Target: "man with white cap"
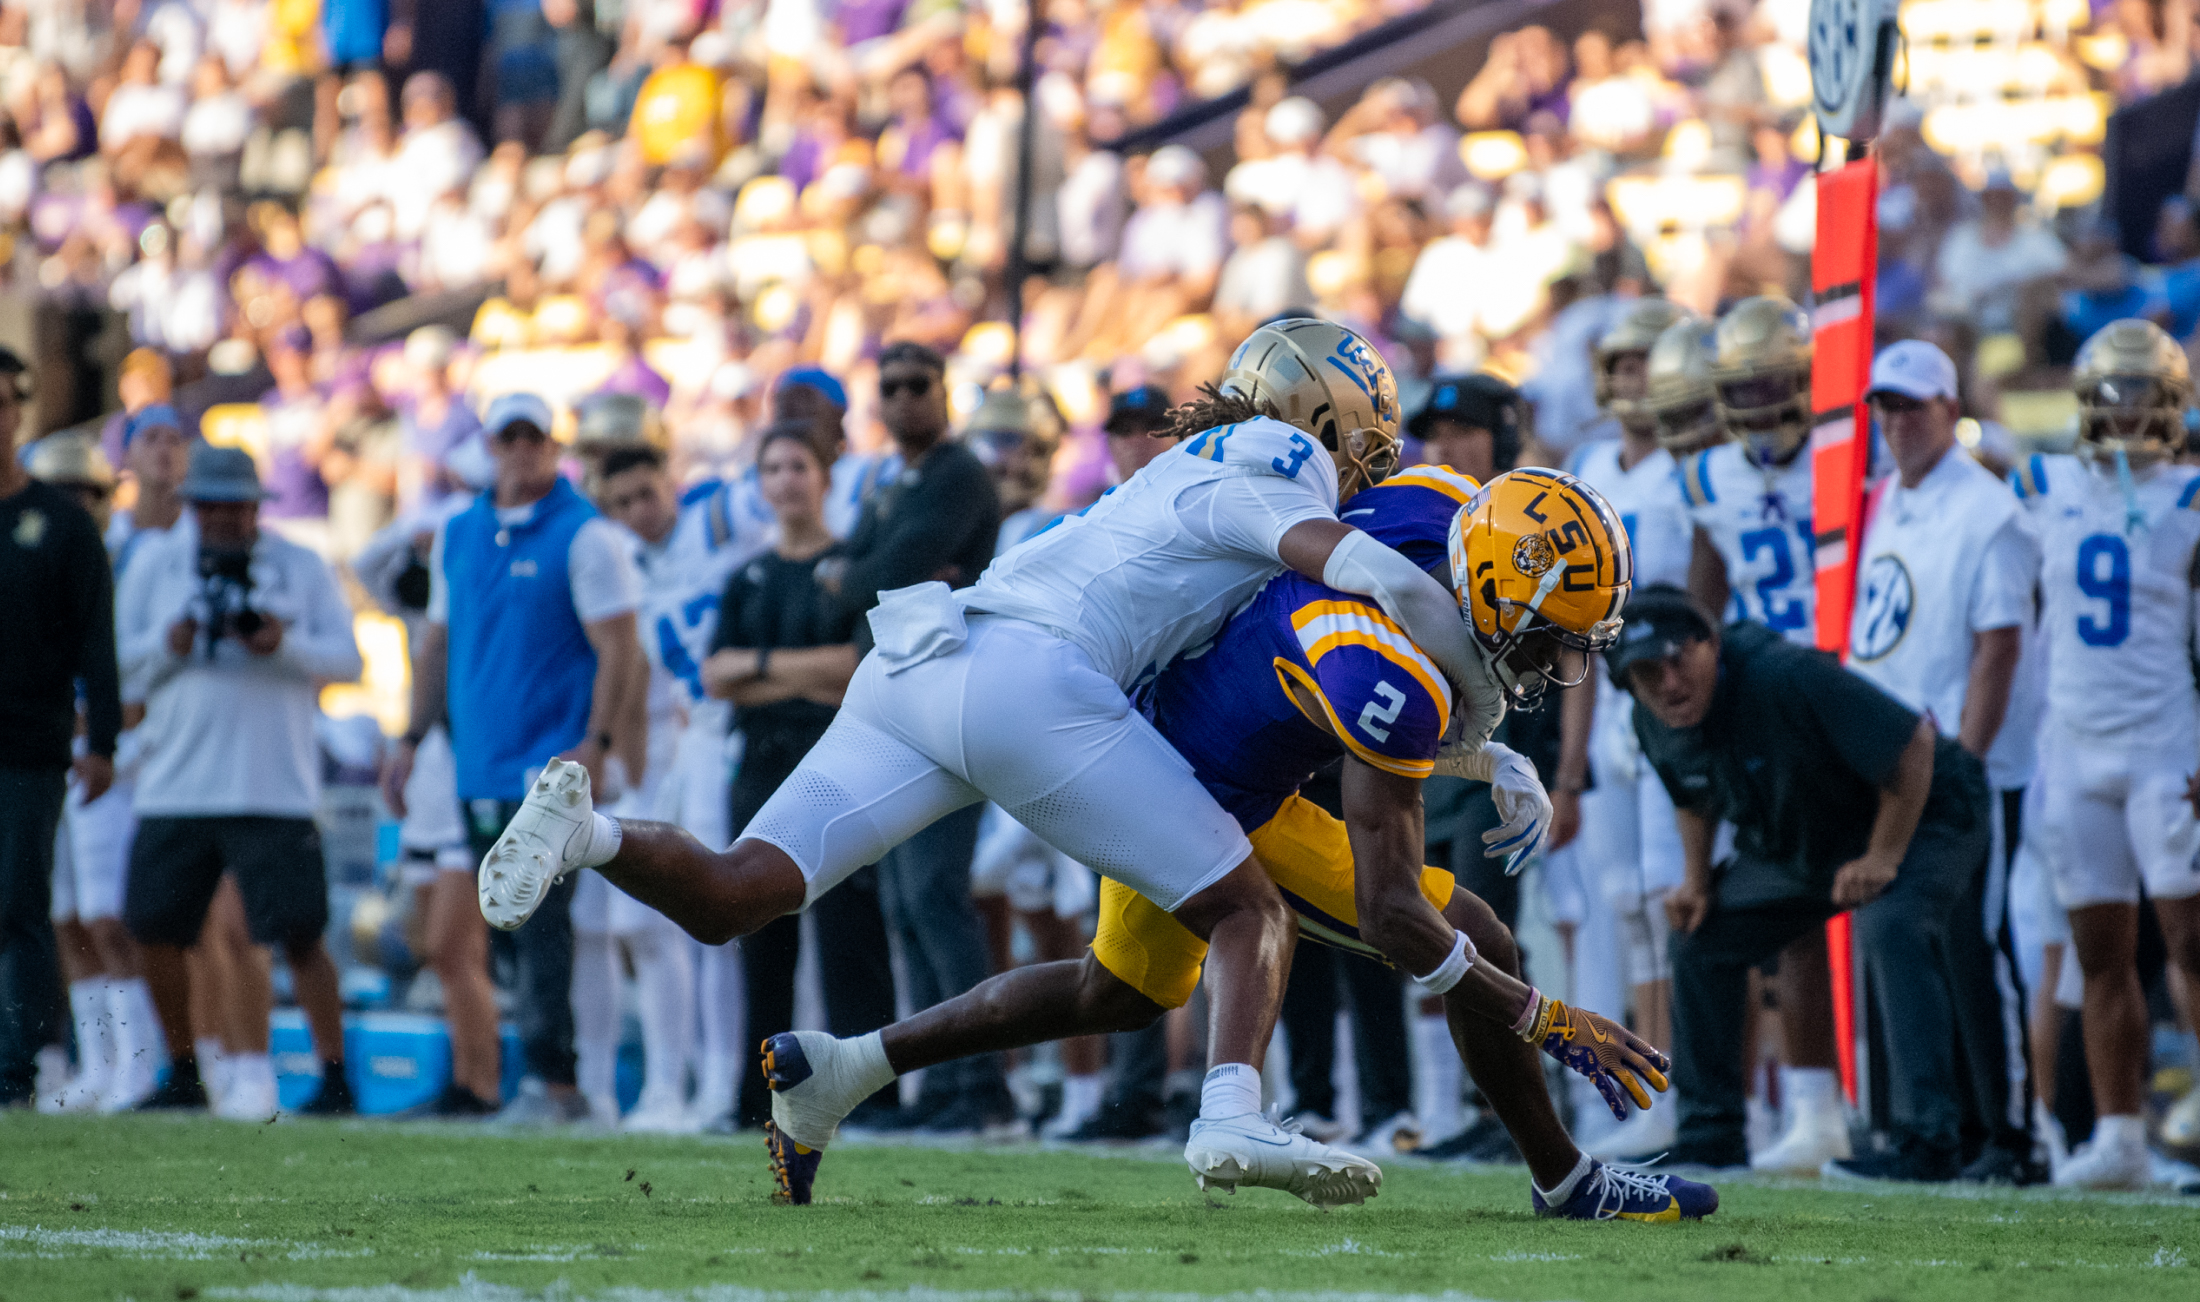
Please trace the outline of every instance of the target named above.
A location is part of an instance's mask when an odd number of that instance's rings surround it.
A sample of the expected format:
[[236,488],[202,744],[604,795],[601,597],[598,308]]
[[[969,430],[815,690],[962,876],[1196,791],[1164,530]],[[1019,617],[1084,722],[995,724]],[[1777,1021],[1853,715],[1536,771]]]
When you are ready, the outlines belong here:
[[[2007,485],[1956,443],[1961,410],[1955,365],[1941,349],[1924,340],[1904,340],[1878,353],[1866,397],[1896,469],[1874,490],[1858,564],[1858,589],[1850,635],[1851,669],[1926,718],[1984,762],[2006,717],[2031,608],[2038,549],[2021,506]],[[2027,1072],[2018,1031],[2024,1016],[2005,928],[2007,857],[1996,853],[1962,905],[1965,924],[1948,928],[1951,991],[1977,1113],[1991,1140],[1966,1170],[1966,1177],[1999,1182],[2037,1180],[2028,1128]],[[1993,806],[2007,845],[2020,792],[2006,792]]]
[[[554,757],[576,761],[598,776],[615,743],[633,776],[641,774],[643,656],[635,624],[642,592],[629,541],[558,473],[559,447],[550,437],[553,413],[540,396],[515,392],[490,403],[483,430],[496,466],[494,487],[437,528],[431,552],[427,626],[415,665],[411,723],[384,775],[384,794],[400,817],[415,755],[433,725],[447,723],[457,770],[457,789],[478,855],[499,837],[539,769]],[[572,944],[570,908],[574,879],[554,888],[533,921],[514,935],[520,963],[520,1023],[528,1077],[504,1119],[532,1123],[581,1120],[587,1112],[576,1086],[571,1004]]]

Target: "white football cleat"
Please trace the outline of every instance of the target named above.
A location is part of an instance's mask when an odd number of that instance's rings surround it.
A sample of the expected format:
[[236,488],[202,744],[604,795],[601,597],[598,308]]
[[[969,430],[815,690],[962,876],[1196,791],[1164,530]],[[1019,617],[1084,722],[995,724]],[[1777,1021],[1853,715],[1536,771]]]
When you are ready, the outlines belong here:
[[1263,1114],[1247,1113],[1239,1117],[1194,1120],[1184,1156],[1201,1189],[1234,1192],[1239,1185],[1280,1189],[1325,1210],[1342,1205],[1363,1203],[1378,1193],[1383,1174],[1375,1162],[1305,1136],[1295,1121],[1282,1124]]
[[508,931],[518,928],[534,913],[555,883],[580,866],[591,839],[594,813],[588,771],[578,763],[554,759],[546,766],[506,828],[481,863],[477,882],[482,915],[492,926]]
[[39,1113],[52,1114],[80,1113],[96,1111],[108,1085],[94,1074],[81,1074],[66,1081],[58,1090],[37,1096],[36,1109]]
[[1815,1175],[1830,1161],[1849,1159],[1853,1155],[1845,1113],[1838,1105],[1829,1107],[1804,1105],[1797,1108],[1792,1124],[1777,1142],[1751,1155],[1750,1166],[1753,1171],[1770,1174]]

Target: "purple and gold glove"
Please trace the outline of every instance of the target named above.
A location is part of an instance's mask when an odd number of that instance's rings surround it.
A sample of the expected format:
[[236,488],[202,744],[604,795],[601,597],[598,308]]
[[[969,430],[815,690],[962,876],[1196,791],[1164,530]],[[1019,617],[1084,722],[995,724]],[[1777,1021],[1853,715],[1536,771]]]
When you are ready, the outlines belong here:
[[1670,1058],[1604,1016],[1546,997],[1530,986],[1530,998],[1514,1030],[1525,1041],[1536,1046],[1569,1069],[1591,1080],[1618,1120],[1629,1116],[1628,1097],[1637,1109],[1648,1109],[1652,1102],[1643,1082],[1661,1093],[1669,1088]]

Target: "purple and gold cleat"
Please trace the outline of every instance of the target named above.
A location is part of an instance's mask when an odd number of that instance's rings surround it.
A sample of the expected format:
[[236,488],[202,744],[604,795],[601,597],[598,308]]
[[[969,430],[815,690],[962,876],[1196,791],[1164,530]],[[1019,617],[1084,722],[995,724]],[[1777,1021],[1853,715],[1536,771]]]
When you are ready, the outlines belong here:
[[1537,1216],[1581,1220],[1624,1220],[1663,1223],[1700,1219],[1717,1211],[1718,1191],[1711,1186],[1663,1173],[1657,1175],[1595,1162],[1567,1200],[1553,1207],[1531,1186],[1532,1203]]
[[805,1206],[811,1204],[813,1185],[825,1151],[798,1143],[770,1121],[766,1121],[765,1132],[774,1184],[772,1200],[775,1205]]

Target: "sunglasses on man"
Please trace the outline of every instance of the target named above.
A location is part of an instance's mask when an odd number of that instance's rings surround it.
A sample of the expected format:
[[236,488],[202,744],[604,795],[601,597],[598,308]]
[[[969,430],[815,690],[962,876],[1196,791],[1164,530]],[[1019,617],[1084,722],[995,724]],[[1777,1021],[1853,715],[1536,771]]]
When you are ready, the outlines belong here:
[[932,379],[928,376],[915,376],[896,379],[882,379],[879,388],[882,399],[890,400],[905,392],[910,396],[920,398],[925,396],[931,391]]

